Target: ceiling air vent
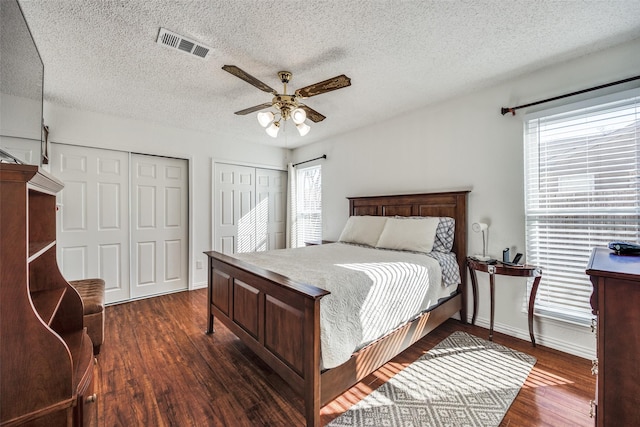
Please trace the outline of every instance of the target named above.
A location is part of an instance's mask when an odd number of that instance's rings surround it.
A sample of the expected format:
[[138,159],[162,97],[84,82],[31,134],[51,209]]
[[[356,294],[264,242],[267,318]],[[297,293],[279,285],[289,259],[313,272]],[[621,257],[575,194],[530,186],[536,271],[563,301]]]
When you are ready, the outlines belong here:
[[166,47],[180,51],[197,57],[201,59],[206,59],[208,54],[212,49],[202,44],[172,32],[164,28],[160,28],[157,40],[157,43]]

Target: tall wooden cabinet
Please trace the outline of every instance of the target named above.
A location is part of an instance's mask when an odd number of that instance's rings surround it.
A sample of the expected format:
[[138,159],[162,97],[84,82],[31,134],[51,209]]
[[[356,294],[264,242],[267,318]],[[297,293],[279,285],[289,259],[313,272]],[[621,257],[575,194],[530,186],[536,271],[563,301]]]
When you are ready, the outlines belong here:
[[97,423],[96,397],[94,393],[94,360],[91,341],[83,326],[83,309],[80,297],[61,275],[56,262],[56,194],[64,185],[35,166],[0,163],[0,426],[70,426],[91,425]]
[[593,286],[591,301],[593,312],[596,316],[597,352],[597,360],[594,364],[594,373],[598,374],[597,381],[594,413],[597,427],[640,426],[640,365],[637,361],[640,353],[640,256],[631,256],[617,255],[607,248],[595,248],[592,253],[586,272],[590,276]]

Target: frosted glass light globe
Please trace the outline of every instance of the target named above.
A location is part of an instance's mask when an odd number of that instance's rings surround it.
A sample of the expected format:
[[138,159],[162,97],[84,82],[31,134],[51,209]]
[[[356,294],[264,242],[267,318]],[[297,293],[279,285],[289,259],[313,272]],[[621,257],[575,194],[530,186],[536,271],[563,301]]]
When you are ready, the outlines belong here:
[[300,135],[301,136],[305,136],[310,130],[310,126],[304,123],[299,123],[301,124],[297,124],[296,127]]
[[276,138],[279,130],[279,123],[275,122],[274,122],[267,128],[266,129],[266,133],[270,136],[274,138]]
[[301,108],[297,108],[292,111],[291,115],[293,122],[297,125],[302,124],[306,119],[306,112]]
[[274,119],[274,115],[272,112],[268,111],[266,112],[261,112],[257,114],[257,119],[261,126],[263,127],[267,127]]

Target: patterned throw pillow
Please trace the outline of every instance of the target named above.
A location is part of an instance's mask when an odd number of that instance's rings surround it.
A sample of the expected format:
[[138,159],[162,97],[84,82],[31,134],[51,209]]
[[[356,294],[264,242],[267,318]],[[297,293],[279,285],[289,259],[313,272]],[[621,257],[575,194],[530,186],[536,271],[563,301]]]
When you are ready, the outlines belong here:
[[433,247],[433,251],[446,252],[451,252],[453,247],[455,227],[455,222],[454,218],[448,217],[440,217],[440,221],[436,230],[436,236]]

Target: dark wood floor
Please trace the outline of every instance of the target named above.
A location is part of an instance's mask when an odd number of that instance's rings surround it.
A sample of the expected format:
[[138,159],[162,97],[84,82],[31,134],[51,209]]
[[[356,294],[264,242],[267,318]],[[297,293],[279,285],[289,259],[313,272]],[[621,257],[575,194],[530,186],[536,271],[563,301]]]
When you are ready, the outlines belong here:
[[[206,336],[206,289],[173,294],[107,307],[105,341],[98,359],[98,396],[99,423],[104,426],[304,426],[302,399],[222,325],[216,323],[216,334]],[[537,363],[500,426],[594,426],[589,416],[589,402],[594,396],[595,380],[590,373],[590,361],[543,347],[532,348],[531,343],[497,333],[493,341],[536,356]],[[412,347],[322,409],[323,424],[327,423],[456,330],[463,330],[480,337],[488,337],[488,330],[450,320]]]

